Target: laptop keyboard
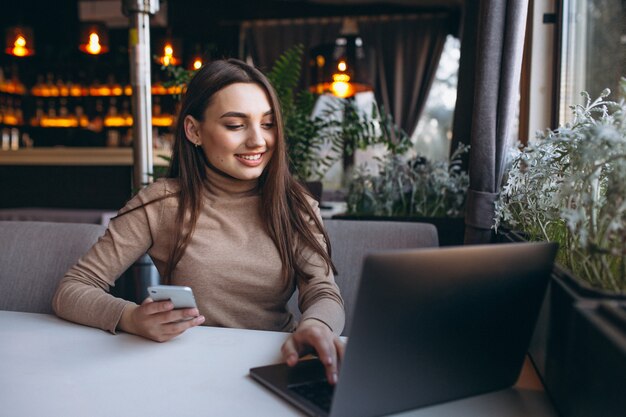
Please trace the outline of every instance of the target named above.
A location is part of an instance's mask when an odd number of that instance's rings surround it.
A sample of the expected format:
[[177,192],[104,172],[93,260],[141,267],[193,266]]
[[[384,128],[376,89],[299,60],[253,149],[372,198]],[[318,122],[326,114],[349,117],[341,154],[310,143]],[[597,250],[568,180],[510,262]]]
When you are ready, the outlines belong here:
[[334,386],[329,384],[325,379],[320,381],[314,381],[296,385],[289,386],[288,388],[292,391],[316,405],[323,410],[330,412],[331,403],[334,391]]

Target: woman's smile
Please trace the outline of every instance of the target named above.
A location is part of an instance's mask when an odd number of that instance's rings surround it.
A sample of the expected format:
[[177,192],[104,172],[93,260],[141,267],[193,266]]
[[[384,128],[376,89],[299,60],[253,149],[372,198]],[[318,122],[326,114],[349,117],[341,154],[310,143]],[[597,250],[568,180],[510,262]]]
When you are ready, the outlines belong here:
[[242,164],[247,165],[245,166],[255,167],[262,163],[262,158],[264,154],[265,153],[248,153],[246,154],[235,154],[235,156]]

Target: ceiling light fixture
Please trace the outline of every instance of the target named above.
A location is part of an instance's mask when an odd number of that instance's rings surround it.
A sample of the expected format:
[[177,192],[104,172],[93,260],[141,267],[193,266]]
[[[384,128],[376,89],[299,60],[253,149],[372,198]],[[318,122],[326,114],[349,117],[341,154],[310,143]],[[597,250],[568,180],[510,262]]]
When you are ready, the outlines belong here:
[[32,29],[26,26],[14,26],[6,29],[5,53],[18,57],[25,57],[35,55],[34,41],[34,37]]
[[109,46],[108,31],[105,24],[102,22],[84,22],[81,26],[79,49],[83,52],[92,55],[100,55],[109,51]]

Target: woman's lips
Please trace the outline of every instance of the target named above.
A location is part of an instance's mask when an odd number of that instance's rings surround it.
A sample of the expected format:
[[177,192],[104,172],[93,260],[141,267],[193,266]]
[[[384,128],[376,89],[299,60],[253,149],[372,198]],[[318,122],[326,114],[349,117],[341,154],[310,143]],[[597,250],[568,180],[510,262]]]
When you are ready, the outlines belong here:
[[255,167],[261,164],[263,160],[263,157],[264,153],[254,153],[250,154],[235,154],[235,156],[238,160],[238,161],[244,165],[251,167]]

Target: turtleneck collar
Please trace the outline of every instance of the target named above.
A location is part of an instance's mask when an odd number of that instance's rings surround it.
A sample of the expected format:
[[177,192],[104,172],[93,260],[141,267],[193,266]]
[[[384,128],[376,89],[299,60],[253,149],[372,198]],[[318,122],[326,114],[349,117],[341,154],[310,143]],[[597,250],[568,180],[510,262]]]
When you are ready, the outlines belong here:
[[211,192],[220,196],[229,196],[236,197],[257,194],[257,187],[259,182],[258,178],[250,180],[242,180],[231,177],[226,174],[219,171],[209,165],[206,165],[207,184]]

